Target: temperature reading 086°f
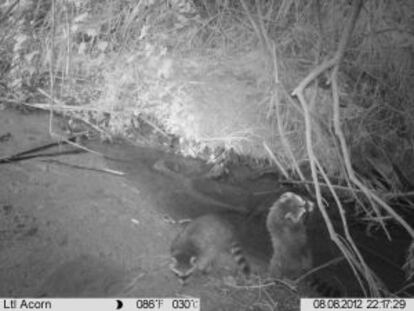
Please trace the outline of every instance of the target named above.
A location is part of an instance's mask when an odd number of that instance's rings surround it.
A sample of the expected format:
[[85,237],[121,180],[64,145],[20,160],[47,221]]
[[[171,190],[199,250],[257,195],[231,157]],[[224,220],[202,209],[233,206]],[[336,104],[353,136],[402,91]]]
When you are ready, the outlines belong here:
[[137,309],[140,310],[162,310],[163,303],[163,299],[155,298],[146,298],[144,299],[137,299],[136,304]]

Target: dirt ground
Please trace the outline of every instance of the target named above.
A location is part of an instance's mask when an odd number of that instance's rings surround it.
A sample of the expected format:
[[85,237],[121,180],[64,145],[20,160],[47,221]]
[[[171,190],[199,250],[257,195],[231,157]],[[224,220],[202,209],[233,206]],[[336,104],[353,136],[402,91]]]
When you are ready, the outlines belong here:
[[[248,287],[229,271],[196,276],[190,280],[190,285],[182,286],[168,268],[169,258],[169,245],[179,226],[173,221],[203,213],[210,206],[186,194],[180,182],[152,169],[158,159],[170,159],[175,157],[156,149],[90,142],[87,146],[102,153],[105,157],[89,153],[51,157],[40,157],[18,162],[0,164],[0,297],[111,297],[115,296],[136,297],[178,297],[189,296],[201,298],[202,310],[292,310],[298,308],[298,297],[283,287],[277,288],[263,285]],[[48,115],[36,113],[25,114],[4,109],[0,113],[0,158],[51,142]],[[96,170],[106,168],[125,172],[124,177]],[[263,249],[268,248],[268,242],[263,242]],[[266,259],[266,250],[262,256]]]

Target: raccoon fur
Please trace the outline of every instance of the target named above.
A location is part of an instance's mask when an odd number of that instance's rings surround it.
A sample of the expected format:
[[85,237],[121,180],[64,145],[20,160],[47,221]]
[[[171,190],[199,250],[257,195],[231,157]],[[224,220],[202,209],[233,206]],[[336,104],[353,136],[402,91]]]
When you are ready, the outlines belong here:
[[270,262],[269,271],[271,276],[277,278],[284,278],[295,279],[304,272],[312,267],[312,258],[308,243],[306,228],[304,222],[306,214],[313,210],[313,203],[303,199],[298,195],[291,192],[286,192],[272,205],[266,220],[266,225],[271,239],[273,250],[273,254]]
[[197,270],[206,273],[210,271],[217,258],[222,254],[227,252],[231,254],[241,271],[246,275],[250,275],[250,266],[243,253],[243,251],[236,238],[233,224],[220,214],[208,214],[199,217],[187,224],[178,234],[173,241],[170,248],[172,263],[171,261],[170,268],[183,282]]

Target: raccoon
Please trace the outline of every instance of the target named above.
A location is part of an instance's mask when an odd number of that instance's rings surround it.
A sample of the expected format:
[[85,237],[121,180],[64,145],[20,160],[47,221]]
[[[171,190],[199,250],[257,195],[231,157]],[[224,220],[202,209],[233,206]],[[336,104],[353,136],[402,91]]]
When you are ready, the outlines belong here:
[[279,278],[284,278],[295,279],[305,271],[312,267],[312,258],[308,245],[306,229],[304,221],[307,213],[313,210],[313,203],[305,200],[298,195],[291,192],[286,192],[272,205],[266,220],[266,225],[271,239],[273,250],[273,254],[270,262],[269,271],[272,277]]
[[216,260],[221,254],[230,252],[239,268],[246,276],[250,274],[250,266],[243,253],[243,251],[235,236],[235,229],[232,223],[222,214],[208,214],[199,217],[188,223],[172,242],[170,250],[172,262],[169,267],[180,279],[184,283],[197,269],[203,273],[208,273]]

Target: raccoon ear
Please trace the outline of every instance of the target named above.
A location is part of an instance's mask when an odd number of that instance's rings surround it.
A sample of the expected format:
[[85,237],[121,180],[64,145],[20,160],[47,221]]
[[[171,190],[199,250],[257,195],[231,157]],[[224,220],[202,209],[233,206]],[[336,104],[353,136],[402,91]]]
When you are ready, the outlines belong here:
[[313,212],[314,208],[314,203],[310,201],[307,200],[306,202],[307,204],[306,203],[307,207],[307,211],[309,212]]
[[171,257],[170,259],[171,263],[171,265],[174,265],[174,267],[177,263],[177,259],[175,257]]
[[192,256],[190,259],[190,264],[193,266],[195,266],[197,261],[197,257],[196,256]]

